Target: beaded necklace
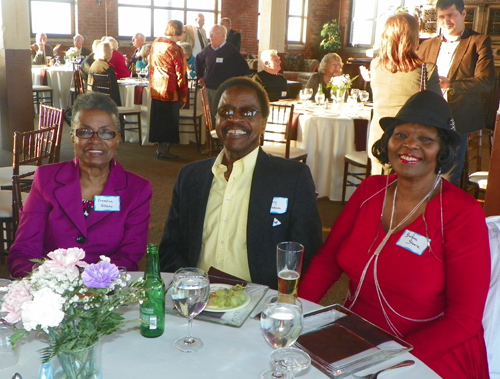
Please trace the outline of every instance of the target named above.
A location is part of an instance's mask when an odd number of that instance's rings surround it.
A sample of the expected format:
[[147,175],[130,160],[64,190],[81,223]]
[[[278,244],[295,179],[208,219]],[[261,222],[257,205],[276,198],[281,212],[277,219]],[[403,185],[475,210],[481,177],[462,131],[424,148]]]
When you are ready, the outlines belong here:
[[[379,284],[378,275],[378,259],[380,253],[393,233],[414,215],[420,207],[425,201],[429,200],[437,186],[441,183],[440,191],[442,195],[442,180],[439,174],[438,174],[432,188],[413,209],[409,212],[407,216],[393,228],[393,222],[395,210],[395,203],[397,195],[397,184],[394,192],[389,229],[386,235],[377,247],[365,266],[362,273],[360,280],[353,297],[348,297],[352,302],[349,309],[353,307],[358,298],[360,292],[367,272],[372,261],[374,261],[373,270],[374,281],[377,294],[383,315],[392,331],[398,336],[402,337],[402,335],[390,319],[385,307],[387,307],[398,316],[404,319],[415,322],[424,322],[431,321],[440,317],[445,313],[443,312],[433,317],[425,319],[415,319],[404,316],[394,310],[385,297]],[[381,216],[381,222],[387,199],[387,190],[390,184],[386,184]],[[378,237],[380,228],[379,227],[374,242]],[[368,254],[373,246],[373,242],[368,252]],[[391,183],[397,182],[397,179]],[[428,247],[430,248],[429,242]]]

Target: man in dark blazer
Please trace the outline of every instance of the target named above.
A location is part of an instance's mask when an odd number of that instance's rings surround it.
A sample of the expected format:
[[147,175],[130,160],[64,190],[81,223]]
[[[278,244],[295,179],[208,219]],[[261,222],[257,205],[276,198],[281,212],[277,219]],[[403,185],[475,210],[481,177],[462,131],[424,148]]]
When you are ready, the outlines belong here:
[[[160,263],[162,271],[174,272],[181,267],[199,267],[205,270],[213,267],[250,281],[277,289],[276,246],[281,241],[297,241],[305,247],[303,272],[322,242],[321,223],[316,203],[315,188],[308,166],[302,163],[268,155],[259,146],[260,138],[265,129],[269,112],[268,95],[258,83],[248,78],[237,77],[227,80],[219,88],[213,101],[217,105],[216,132],[225,147],[217,158],[199,161],[186,165],[181,169],[174,188],[172,202],[160,246]],[[231,194],[231,186],[244,183]],[[240,274],[246,271],[247,275]]]
[[223,19],[222,17],[220,24],[225,27],[226,27],[227,30],[226,41],[230,43],[235,46],[240,52],[241,48],[241,34],[237,32],[232,29],[232,24],[230,19],[226,17],[224,17]]
[[468,133],[485,128],[485,119],[480,94],[493,89],[495,78],[493,56],[490,37],[478,33],[470,29],[466,28],[465,21],[466,12],[463,0],[438,0],[436,5],[438,22],[443,34],[423,42],[419,49],[419,55],[425,61],[437,64],[441,88],[452,109],[457,131],[462,135],[462,143],[459,150],[457,166],[452,171],[450,181],[457,185],[464,164]]

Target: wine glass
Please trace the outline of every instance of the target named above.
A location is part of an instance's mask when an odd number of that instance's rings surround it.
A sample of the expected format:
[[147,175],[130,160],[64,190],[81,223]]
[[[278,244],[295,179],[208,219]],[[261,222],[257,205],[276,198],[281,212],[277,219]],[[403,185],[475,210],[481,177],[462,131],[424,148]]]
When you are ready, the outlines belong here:
[[313,94],[313,89],[309,87],[305,88],[307,98],[305,99],[307,100],[311,99],[311,98]]
[[299,97],[302,103],[305,103],[309,98],[308,94],[307,93],[306,89],[301,89],[299,93]]
[[356,88],[352,88],[351,91],[351,95],[355,97],[356,99],[360,96],[359,95],[360,90]]
[[360,90],[362,91],[359,91],[359,98],[361,102],[365,105],[369,98],[369,92],[364,90]]
[[148,71],[146,67],[142,68],[138,73],[138,76],[142,79],[146,78],[148,74]]
[[200,350],[204,347],[203,341],[199,338],[191,336],[192,319],[197,315],[206,307],[208,301],[210,290],[209,280],[206,272],[200,269],[191,267],[178,269],[174,274],[171,291],[172,300],[177,310],[183,315],[188,318],[188,335],[185,337],[180,337],[174,341],[174,346],[181,351],[186,352],[196,352]]
[[[265,339],[271,347],[279,350],[286,348],[295,343],[301,332],[303,323],[303,316],[301,301],[290,295],[286,295],[278,294],[269,296],[265,300],[265,304],[261,316],[261,330]],[[278,365],[278,370],[270,370],[263,372],[260,379],[267,379],[286,378],[287,376],[280,371],[281,365]],[[295,359],[301,359],[302,353],[293,354],[300,350],[294,349],[287,352],[287,359],[291,362]]]
[[292,373],[301,371],[307,368],[311,363],[311,359],[309,355],[305,352],[299,349],[291,347],[274,350],[270,355],[270,360],[279,370],[284,371],[288,374],[284,378],[290,379],[294,379]]

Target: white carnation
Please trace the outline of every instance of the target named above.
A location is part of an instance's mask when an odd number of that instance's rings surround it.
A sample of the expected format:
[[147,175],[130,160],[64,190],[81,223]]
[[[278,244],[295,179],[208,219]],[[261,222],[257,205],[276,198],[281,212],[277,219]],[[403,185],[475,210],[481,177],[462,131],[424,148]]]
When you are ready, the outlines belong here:
[[22,306],[22,321],[25,329],[28,331],[36,329],[39,324],[46,333],[49,327],[55,327],[60,324],[64,317],[64,313],[62,310],[62,306],[65,301],[63,297],[53,292],[48,288],[44,288],[34,292],[32,301],[25,302]]

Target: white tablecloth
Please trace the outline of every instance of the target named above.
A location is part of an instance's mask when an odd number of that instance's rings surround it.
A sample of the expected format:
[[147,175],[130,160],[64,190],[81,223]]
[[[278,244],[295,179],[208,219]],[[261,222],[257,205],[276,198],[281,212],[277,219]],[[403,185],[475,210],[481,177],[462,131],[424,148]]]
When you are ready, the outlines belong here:
[[[310,168],[319,198],[326,196],[332,201],[341,201],[344,166],[344,154],[355,151],[354,140],[354,126],[353,117],[360,118],[369,118],[370,114],[369,110],[358,109],[353,112],[347,111],[340,115],[334,110],[323,111],[317,110],[313,113],[306,113],[299,116],[297,141],[296,146],[306,150],[308,154],[306,163]],[[346,200],[352,195],[354,187],[347,187]]]
[[[103,379],[138,379],[142,378],[223,379],[258,379],[261,373],[271,367],[268,356],[273,351],[261,335],[259,321],[248,319],[241,328],[237,328],[205,322],[195,319],[193,323],[193,334],[204,341],[205,346],[200,352],[188,354],[178,351],[173,345],[174,339],[187,335],[187,320],[181,317],[167,315],[165,332],[161,337],[152,339],[145,338],[140,335],[137,323],[103,339],[102,353],[103,371]],[[37,379],[40,365],[40,358],[37,350],[43,347],[42,343],[33,337],[21,346],[20,359],[16,366],[0,371],[0,379],[10,379],[15,372],[20,373],[24,379]],[[414,367],[390,374],[393,379],[433,379],[439,377],[423,363],[409,353],[397,357],[373,367],[373,371],[411,358],[417,362]],[[326,375],[312,367],[297,375],[297,378],[326,379]],[[139,317],[138,306],[125,307],[125,316],[130,319]],[[303,307],[305,312],[317,309],[318,305],[303,300]],[[164,282],[169,283],[173,274],[163,272]],[[132,273],[137,277],[139,273]]]
[[70,90],[73,71],[72,66],[57,66],[53,67],[39,66],[32,66],[32,81],[33,85],[41,85],[41,71],[46,69],[47,85],[53,88],[53,106],[64,109],[70,104]]
[[[130,83],[123,83],[119,83],[120,98],[123,106],[129,107],[140,108],[141,112],[142,145],[152,144],[149,142],[151,95],[149,87],[145,87],[142,93],[142,105],[134,104],[134,99],[135,85]],[[180,133],[180,144],[188,144],[192,141],[195,142],[195,136],[191,133]],[[132,142],[137,142],[137,133],[131,132],[126,132],[125,141]],[[204,119],[202,116],[201,133],[201,143],[204,143],[205,139],[205,126]],[[193,131],[193,126],[189,125],[180,125],[180,131]],[[198,95],[198,109],[201,109],[201,99]]]

